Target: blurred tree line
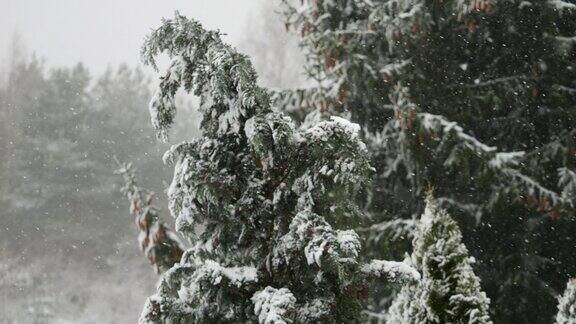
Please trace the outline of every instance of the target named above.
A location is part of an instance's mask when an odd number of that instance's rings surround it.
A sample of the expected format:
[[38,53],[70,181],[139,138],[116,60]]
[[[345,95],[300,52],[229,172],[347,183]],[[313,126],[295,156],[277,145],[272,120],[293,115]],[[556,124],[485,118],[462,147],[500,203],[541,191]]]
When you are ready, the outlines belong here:
[[[4,261],[0,262],[0,288],[3,292],[0,311],[0,322],[21,318],[23,313],[33,323],[43,322],[41,318],[55,319],[59,316],[78,316],[85,312],[106,321],[98,311],[89,307],[102,307],[117,321],[124,313],[132,321],[143,299],[143,293],[126,291],[116,284],[125,280],[141,280],[134,284],[146,291],[156,281],[137,248],[133,221],[127,213],[127,205],[119,191],[121,179],[112,173],[117,166],[112,156],[124,161],[133,161],[143,176],[143,186],[154,189],[162,197],[162,178],[166,179],[170,174],[159,158],[169,145],[156,142],[146,111],[150,95],[150,82],[143,71],[124,65],[107,71],[98,77],[92,77],[86,67],[81,64],[70,67],[48,69],[39,58],[22,55],[11,60],[5,81],[0,87],[0,202],[0,255]],[[92,280],[110,275],[108,280]],[[179,129],[184,133],[195,132],[189,129]],[[106,281],[111,287],[101,287]],[[167,205],[160,200],[159,206]]]

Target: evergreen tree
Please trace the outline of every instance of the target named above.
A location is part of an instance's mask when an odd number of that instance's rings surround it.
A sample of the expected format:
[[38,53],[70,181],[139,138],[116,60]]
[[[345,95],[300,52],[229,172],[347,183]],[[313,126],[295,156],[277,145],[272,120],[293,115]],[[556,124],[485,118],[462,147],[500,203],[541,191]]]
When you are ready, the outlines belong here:
[[572,279],[568,282],[565,292],[559,299],[558,309],[558,313],[556,317],[556,323],[561,324],[572,324],[576,323],[576,280]]
[[303,131],[296,130],[290,119],[272,109],[267,92],[256,85],[256,75],[248,58],[222,42],[218,33],[204,30],[198,23],[178,15],[172,20],[167,20],[147,38],[142,53],[145,62],[154,66],[156,55],[166,51],[172,60],[150,105],[152,120],[161,138],[165,138],[175,116],[174,94],[181,88],[200,97],[200,110],[202,114],[201,137],[172,147],[165,155],[164,160],[175,164],[174,179],[168,190],[170,212],[176,219],[176,229],[194,245],[185,252],[180,262],[163,275],[156,294],[149,298],[140,319],[141,323],[238,322],[282,323],[287,322],[357,322],[361,319],[362,299],[372,280],[399,281],[418,279],[419,274],[404,263],[373,260],[367,263],[360,262],[360,240],[348,226],[362,221],[363,215],[355,203],[354,194],[371,171],[365,147],[360,140],[357,125],[336,117]]
[[475,275],[472,269],[474,258],[469,257],[468,250],[462,242],[462,235],[457,225],[444,210],[439,209],[429,196],[424,213],[421,218],[414,241],[414,249],[410,258],[422,275],[421,281],[416,284],[405,286],[398,295],[390,308],[386,323],[491,323],[488,312],[489,300],[481,290],[479,278]]
[[376,224],[360,229],[376,256],[388,246],[397,247],[406,243],[390,245],[381,230],[399,239],[410,238],[411,219],[422,211],[422,196],[429,184],[435,186],[439,204],[449,210],[461,224],[465,242],[479,261],[477,268],[488,294],[494,301],[495,320],[506,322],[549,322],[553,315],[556,289],[561,289],[567,273],[573,273],[576,264],[570,252],[557,246],[574,244],[573,235],[568,244],[565,234],[575,229],[573,218],[576,197],[573,193],[576,177],[576,52],[574,48],[576,32],[576,5],[571,1],[552,0],[514,1],[485,0],[415,1],[393,0],[364,1],[356,0],[285,0],[286,23],[301,35],[310,77],[318,81],[317,87],[278,92],[274,97],[276,103],[293,116],[301,119],[303,128],[331,115],[342,115],[361,125],[376,173],[364,205]]

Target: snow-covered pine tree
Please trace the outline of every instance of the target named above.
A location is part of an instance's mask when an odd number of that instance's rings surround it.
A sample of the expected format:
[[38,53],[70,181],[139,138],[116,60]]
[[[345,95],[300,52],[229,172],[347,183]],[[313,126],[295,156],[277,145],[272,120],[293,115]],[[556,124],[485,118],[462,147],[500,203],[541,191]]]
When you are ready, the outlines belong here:
[[139,231],[138,242],[146,257],[153,266],[157,274],[163,273],[179,262],[183,253],[183,247],[176,234],[168,227],[164,223],[160,218],[158,209],[152,203],[153,193],[146,193],[145,190],[137,185],[135,170],[132,163],[121,163],[117,161],[120,167],[116,172],[124,177],[125,183],[121,190],[126,196],[130,202],[130,214],[134,216],[136,225]]
[[576,323],[576,279],[572,279],[568,281],[567,286],[562,296],[559,297],[558,312],[556,318],[556,324],[572,324]]
[[490,302],[485,293],[481,291],[480,280],[474,273],[472,267],[474,260],[469,254],[467,248],[462,242],[462,235],[456,222],[449,216],[445,210],[439,209],[433,199],[429,196],[413,242],[412,262],[422,275],[422,279],[417,283],[403,287],[390,308],[386,323],[400,324],[413,323],[491,323],[488,311]]
[[404,263],[375,260],[366,263],[360,262],[360,243],[357,233],[345,228],[362,221],[363,215],[355,203],[354,194],[371,171],[366,150],[358,135],[359,127],[341,118],[333,118],[304,131],[296,130],[290,119],[272,109],[267,91],[257,85],[256,74],[248,58],[222,42],[218,32],[204,30],[200,24],[177,14],[173,20],[167,20],[147,38],[142,52],[145,63],[155,66],[156,55],[166,51],[172,60],[150,105],[152,120],[161,137],[165,137],[175,117],[174,95],[179,89],[200,96],[202,137],[171,147],[164,160],[175,164],[174,179],[168,190],[170,212],[176,219],[176,229],[194,245],[185,252],[180,262],[162,276],[157,293],[149,298],[140,319],[140,323],[241,322],[279,323],[296,322],[357,322],[361,319],[362,300],[373,279],[387,282],[419,279],[419,273]]
[[384,250],[389,240],[383,237],[382,229],[398,238],[409,238],[410,220],[422,211],[422,195],[431,183],[435,188],[439,204],[448,209],[461,225],[465,242],[479,261],[477,270],[494,302],[495,320],[506,322],[550,322],[556,305],[554,289],[564,286],[563,274],[576,265],[572,253],[558,248],[566,236],[560,233],[576,229],[572,217],[576,201],[576,133],[576,41],[576,1],[547,0],[513,1],[485,0],[412,1],[398,0],[285,0],[287,23],[301,35],[307,58],[310,77],[319,81],[317,87],[280,92],[274,97],[294,117],[305,116],[303,126],[320,117],[343,113],[361,125],[376,173],[367,206],[373,219],[384,221],[358,231],[372,244],[374,255]]

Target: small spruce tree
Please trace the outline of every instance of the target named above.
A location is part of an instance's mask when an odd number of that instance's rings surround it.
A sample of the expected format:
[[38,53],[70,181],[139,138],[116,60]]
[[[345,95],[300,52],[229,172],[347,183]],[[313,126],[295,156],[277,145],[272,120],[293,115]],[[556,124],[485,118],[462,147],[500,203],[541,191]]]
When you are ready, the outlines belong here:
[[462,236],[457,225],[444,210],[439,209],[430,196],[413,242],[412,262],[422,275],[421,281],[413,285],[406,285],[397,296],[390,308],[387,323],[491,323],[488,312],[489,300],[481,290],[479,278],[475,275],[471,266],[474,259],[469,257],[467,247],[461,242]]
[[349,225],[361,222],[364,216],[355,203],[355,194],[370,173],[366,149],[358,136],[359,126],[338,117],[324,121],[305,131],[297,130],[289,118],[272,109],[267,91],[257,85],[256,74],[248,58],[222,42],[219,33],[204,30],[200,24],[177,14],[174,20],[167,20],[147,38],[142,52],[145,63],[155,66],[156,55],[166,51],[172,60],[150,105],[153,124],[164,139],[175,117],[174,95],[178,89],[200,96],[201,134],[199,138],[173,146],[165,155],[164,160],[175,164],[174,178],[168,190],[170,212],[176,219],[176,228],[194,246],[183,254],[181,261],[163,275],[156,294],[149,298],[140,319],[140,323],[243,322],[279,323],[296,322],[360,322],[362,314],[362,300],[373,280],[393,282],[419,279],[419,273],[404,263],[375,260],[360,262],[360,240],[355,232],[347,229]]
[[556,324],[572,324],[576,323],[576,279],[571,279],[568,283],[566,288],[564,294],[559,298],[558,311],[556,318]]

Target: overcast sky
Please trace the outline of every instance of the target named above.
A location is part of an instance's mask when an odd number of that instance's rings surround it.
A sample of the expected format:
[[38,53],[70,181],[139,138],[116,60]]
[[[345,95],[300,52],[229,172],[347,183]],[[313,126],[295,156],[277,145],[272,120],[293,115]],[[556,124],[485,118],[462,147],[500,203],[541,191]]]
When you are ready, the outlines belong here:
[[200,20],[206,28],[217,29],[228,34],[227,41],[235,45],[243,39],[244,27],[251,12],[258,7],[259,0],[0,0],[0,58],[5,59],[13,34],[18,32],[27,50],[45,58],[48,66],[68,65],[81,61],[96,72],[102,71],[108,66],[126,62],[134,66],[139,60],[139,49],[146,34],[153,28],[158,26],[162,17],[171,17],[176,9],[182,14]]

